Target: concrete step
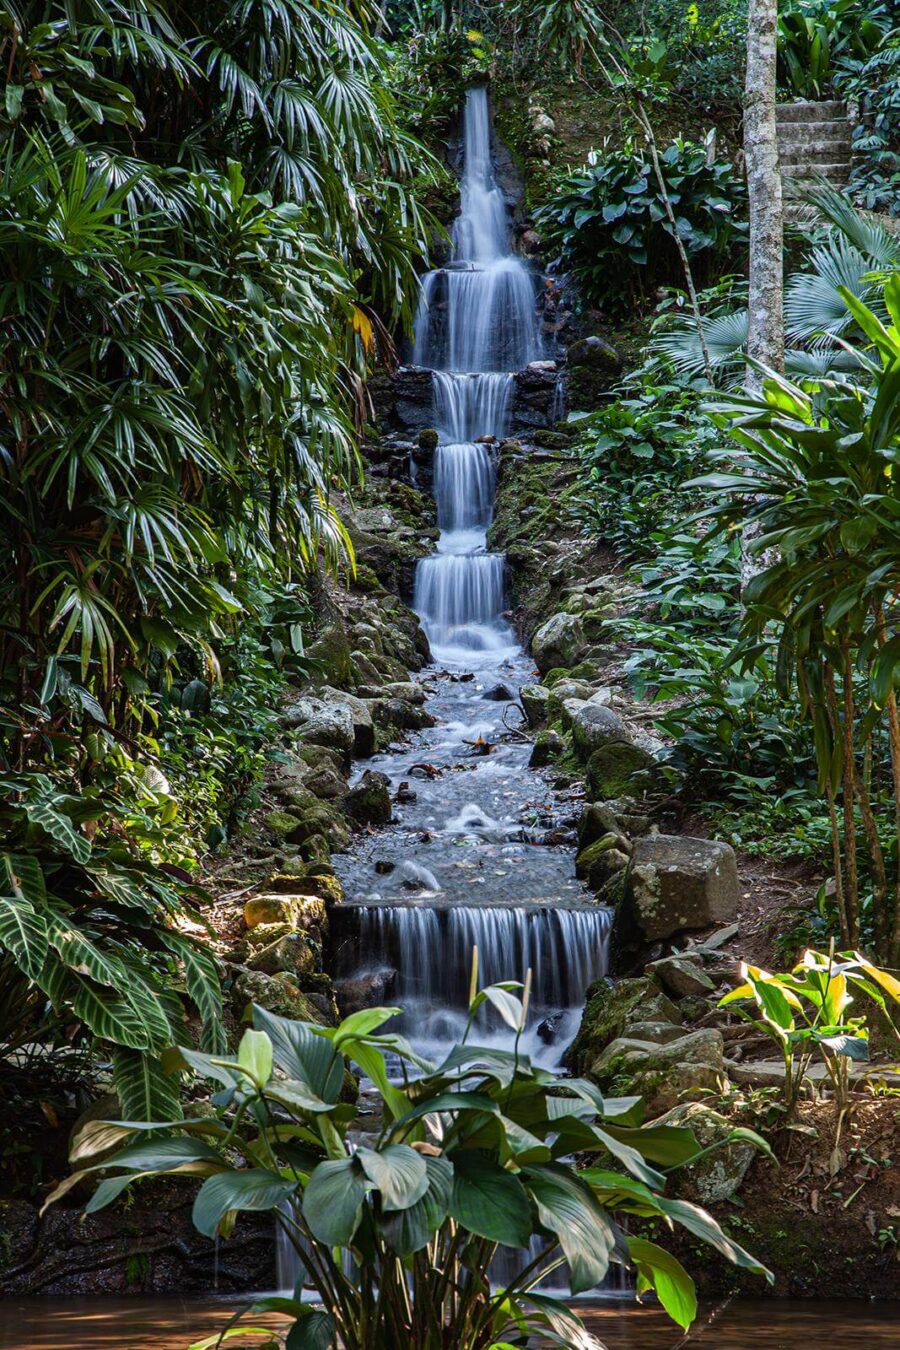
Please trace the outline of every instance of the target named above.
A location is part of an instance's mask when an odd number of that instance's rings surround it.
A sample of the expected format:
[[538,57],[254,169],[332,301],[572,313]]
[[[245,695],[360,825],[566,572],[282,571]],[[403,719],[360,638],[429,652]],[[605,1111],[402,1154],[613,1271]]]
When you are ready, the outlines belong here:
[[801,124],[780,124],[777,129],[777,136],[780,144],[800,147],[815,144],[829,145],[834,144],[850,144],[852,137],[852,127],[848,121]]
[[807,123],[828,121],[847,117],[847,106],[843,101],[832,100],[809,102],[799,101],[776,106],[776,118],[779,123]]
[[783,177],[794,180],[807,179],[813,179],[821,175],[832,181],[845,181],[849,175],[851,166],[848,160],[834,163],[798,163],[781,165]]
[[779,146],[779,156],[782,168],[792,165],[851,163],[851,152],[849,146],[820,146],[801,149],[790,147]]

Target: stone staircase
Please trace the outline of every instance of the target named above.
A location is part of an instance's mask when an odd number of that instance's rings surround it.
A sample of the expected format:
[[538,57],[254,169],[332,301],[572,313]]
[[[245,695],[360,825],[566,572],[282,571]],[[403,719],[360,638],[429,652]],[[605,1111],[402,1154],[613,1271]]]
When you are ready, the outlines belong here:
[[849,177],[851,166],[851,143],[852,125],[846,103],[837,101],[783,103],[777,107],[777,124],[779,151],[785,202],[791,215],[803,208],[798,199],[801,193],[822,177],[836,188],[844,187]]

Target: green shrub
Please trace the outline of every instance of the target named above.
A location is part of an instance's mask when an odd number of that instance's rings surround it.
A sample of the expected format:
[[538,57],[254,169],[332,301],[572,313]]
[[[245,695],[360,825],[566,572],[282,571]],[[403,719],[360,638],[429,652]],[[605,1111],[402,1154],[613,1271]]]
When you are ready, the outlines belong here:
[[853,58],[864,61],[880,48],[888,28],[887,5],[867,3],[863,0],[787,0],[780,8],[778,19],[778,42],[779,82],[792,96],[804,99],[825,99],[832,93],[837,61],[842,58]]
[[[620,311],[659,285],[678,284],[684,277],[659,186],[647,152],[630,139],[622,148],[600,155],[593,151],[588,164],[562,180],[553,199],[536,214],[550,246],[559,250],[562,267],[569,269],[580,285],[586,303]],[[708,163],[706,146],[678,138],[660,156],[662,173],[674,212],[679,236],[701,275],[722,263],[743,232],[742,213],[746,190],[729,163],[720,160]]]
[[[248,1311],[289,1316],[286,1347],[355,1350],[435,1350],[439,1347],[485,1347],[587,1344],[581,1321],[568,1305],[535,1289],[545,1275],[567,1262],[573,1293],[594,1288],[615,1261],[636,1269],[638,1291],[654,1289],[671,1317],[686,1328],[697,1314],[694,1284],[677,1259],[643,1235],[641,1220],[673,1222],[744,1270],[772,1277],[698,1206],[666,1196],[666,1173],[697,1155],[697,1140],[688,1128],[643,1124],[639,1100],[604,1098],[589,1080],[557,1078],[520,1052],[529,989],[509,982],[478,991],[474,975],[466,1034],[438,1066],[420,1058],[402,1038],[379,1030],[399,1008],[374,1008],[355,1013],[334,1029],[284,1019],[258,1008],[234,1059],[213,1058],[189,1048],[171,1052],[170,1062],[216,1088],[193,1119],[180,1122],[158,1117],[144,1125],[90,1121],[74,1139],[73,1160],[80,1169],[58,1187],[48,1203],[69,1190],[76,1180],[106,1172],[86,1209],[98,1212],[143,1176],[173,1173],[203,1178],[193,1209],[194,1226],[209,1239],[229,1236],[241,1211],[269,1212],[298,1254],[302,1273],[291,1296],[257,1300]],[[361,1137],[353,1128],[357,1109],[341,1100],[349,1071],[366,1074],[379,1096],[377,1123]],[[483,1048],[468,1040],[474,1016],[484,1004],[499,1012],[509,1029],[509,1048]],[[491,1263],[501,1245],[523,1251],[521,1271],[499,1289],[491,1288]],[[740,1128],[721,1139],[766,1147],[758,1136]],[[386,1054],[402,1064],[402,1082],[388,1079]],[[578,1172],[570,1160],[575,1152],[597,1163]]]

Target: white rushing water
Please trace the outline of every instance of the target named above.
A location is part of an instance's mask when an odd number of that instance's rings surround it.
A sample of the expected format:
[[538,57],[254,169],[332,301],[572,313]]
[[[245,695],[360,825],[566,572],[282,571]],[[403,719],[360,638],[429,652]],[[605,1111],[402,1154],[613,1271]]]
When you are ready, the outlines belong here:
[[414,360],[433,369],[434,414],[440,442],[434,463],[434,490],[441,536],[436,554],[418,566],[414,601],[436,658],[446,664],[492,664],[516,651],[514,635],[502,616],[504,595],[504,558],[487,551],[486,537],[491,518],[495,484],[494,456],[486,438],[502,438],[508,428],[515,372],[540,355],[541,344],[533,276],[525,263],[512,253],[505,198],[495,178],[491,156],[490,112],[485,88],[474,88],[467,93],[463,129],[464,156],[459,215],[453,227],[454,263],[426,276],[416,327]]

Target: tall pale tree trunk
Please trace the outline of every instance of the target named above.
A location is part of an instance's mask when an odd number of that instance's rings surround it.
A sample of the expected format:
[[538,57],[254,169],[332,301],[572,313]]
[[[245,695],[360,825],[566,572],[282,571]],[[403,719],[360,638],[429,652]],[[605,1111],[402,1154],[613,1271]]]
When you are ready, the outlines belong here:
[[[780,371],[784,368],[783,290],[783,204],[776,129],[776,70],[777,0],[749,0],[746,75],[744,109],[744,144],[749,200],[749,317],[748,356]],[[751,366],[747,375],[751,386],[758,387],[761,379]]]
[[[784,370],[783,271],[784,228],[782,186],[777,143],[776,108],[777,14],[778,0],[749,0],[744,116],[744,147],[749,199],[749,304],[748,357],[780,372]],[[742,587],[770,561],[760,554],[751,554],[747,548],[757,532],[751,523],[743,530]],[[751,364],[747,367],[747,386],[758,391],[763,378]]]

